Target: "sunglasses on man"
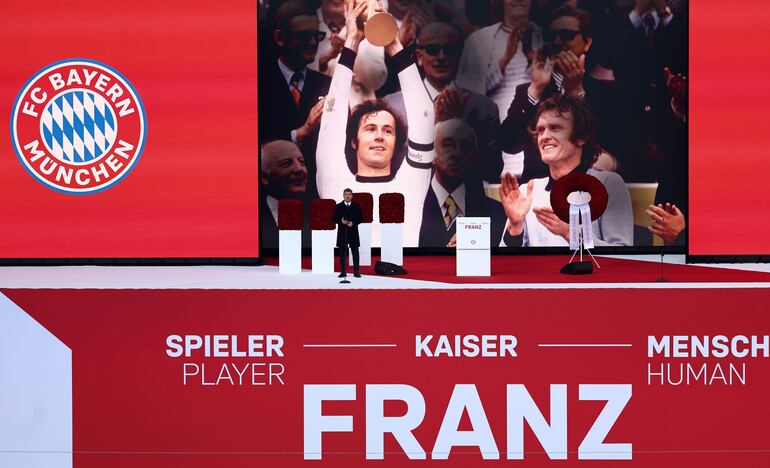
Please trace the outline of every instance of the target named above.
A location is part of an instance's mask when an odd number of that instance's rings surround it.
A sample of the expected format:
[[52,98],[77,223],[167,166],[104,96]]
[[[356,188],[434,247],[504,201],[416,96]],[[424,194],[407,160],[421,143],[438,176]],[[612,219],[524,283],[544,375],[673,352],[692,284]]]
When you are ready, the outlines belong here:
[[543,37],[546,42],[554,42],[557,37],[561,38],[563,42],[568,42],[573,40],[577,35],[581,34],[580,30],[561,29],[557,30],[547,30],[543,32]]
[[298,39],[302,42],[306,43],[310,42],[311,39],[315,39],[319,43],[324,40],[326,36],[326,32],[322,31],[289,31],[288,35],[292,36]]
[[444,45],[440,44],[430,44],[418,45],[417,48],[425,51],[429,55],[433,56],[437,56],[443,50],[445,55],[459,55],[463,47],[459,44],[455,43],[456,44],[448,44]]

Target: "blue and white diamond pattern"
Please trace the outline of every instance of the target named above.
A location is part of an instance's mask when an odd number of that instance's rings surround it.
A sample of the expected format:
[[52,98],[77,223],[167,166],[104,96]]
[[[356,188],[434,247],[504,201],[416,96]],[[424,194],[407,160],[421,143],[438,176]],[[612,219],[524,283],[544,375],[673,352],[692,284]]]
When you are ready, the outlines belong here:
[[41,119],[41,134],[46,145],[53,155],[60,160],[71,163],[88,163],[104,156],[114,142],[117,132],[117,123],[115,115],[107,100],[98,94],[82,90],[73,90],[62,94],[51,101],[42,114]]

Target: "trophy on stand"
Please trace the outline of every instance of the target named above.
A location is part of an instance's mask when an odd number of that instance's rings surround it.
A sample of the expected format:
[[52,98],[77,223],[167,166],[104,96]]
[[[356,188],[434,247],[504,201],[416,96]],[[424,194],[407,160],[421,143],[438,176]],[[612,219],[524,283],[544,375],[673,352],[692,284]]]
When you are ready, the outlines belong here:
[[355,0],[358,1],[368,1],[367,19],[364,28],[364,34],[369,43],[375,46],[384,47],[392,43],[398,33],[398,26],[395,18],[384,10],[379,0]]
[[[589,261],[583,261],[583,251],[589,254],[594,263],[600,268],[598,263],[589,250],[594,247],[594,236],[592,226],[593,219],[599,219],[606,209],[608,200],[608,194],[606,189],[600,181],[591,175],[574,172],[561,178],[554,183],[551,192],[550,198],[552,209],[558,218],[570,225],[570,249],[574,251],[568,263],[561,269],[561,273],[574,275],[583,274],[589,274],[593,272],[593,264]],[[573,261],[579,252],[579,261]]]

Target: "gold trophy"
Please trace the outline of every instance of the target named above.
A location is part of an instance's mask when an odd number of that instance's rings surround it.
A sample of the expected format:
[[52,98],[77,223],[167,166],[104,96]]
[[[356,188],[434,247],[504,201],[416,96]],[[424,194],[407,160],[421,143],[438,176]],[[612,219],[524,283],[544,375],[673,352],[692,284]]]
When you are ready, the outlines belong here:
[[365,24],[364,31],[366,39],[374,46],[384,47],[393,42],[398,33],[398,27],[395,18],[384,10],[381,5],[380,0],[356,0],[359,1],[368,1],[368,7],[367,20]]

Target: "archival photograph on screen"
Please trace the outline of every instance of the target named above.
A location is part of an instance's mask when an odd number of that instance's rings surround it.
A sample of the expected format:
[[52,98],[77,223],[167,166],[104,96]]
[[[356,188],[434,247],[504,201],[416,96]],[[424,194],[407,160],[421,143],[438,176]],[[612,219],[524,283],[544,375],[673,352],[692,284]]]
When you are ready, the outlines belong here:
[[455,247],[457,217],[490,217],[493,247],[568,247],[570,226],[556,215],[550,203],[551,188],[562,177],[575,172],[592,175],[606,187],[608,201],[605,213],[591,224],[596,247],[682,246],[686,245],[688,105],[688,2],[684,0],[259,0],[258,51],[260,174],[260,227],[263,248],[277,248],[277,209],[280,199],[303,199],[307,219],[311,200],[319,198],[341,200],[344,188],[373,195],[372,246],[379,246],[378,199],[383,192],[404,194],[404,247]]

